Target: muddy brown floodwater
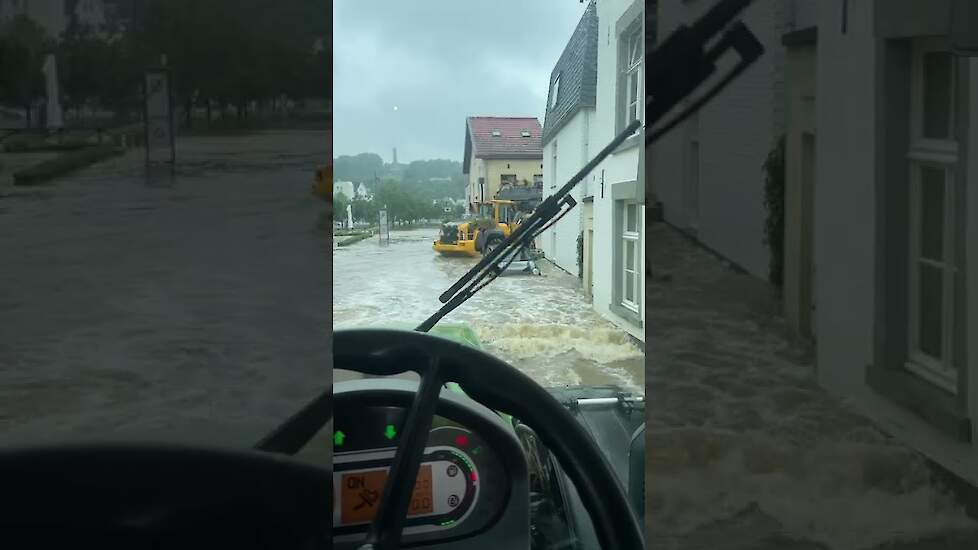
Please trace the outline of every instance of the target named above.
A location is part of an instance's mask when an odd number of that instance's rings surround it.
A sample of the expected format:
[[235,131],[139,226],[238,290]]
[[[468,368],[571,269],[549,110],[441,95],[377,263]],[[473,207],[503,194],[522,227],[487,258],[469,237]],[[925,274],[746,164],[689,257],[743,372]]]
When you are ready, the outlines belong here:
[[177,170],[144,171],[140,150],[37,188],[0,188],[0,444],[85,437],[161,438],[245,445],[253,443],[329,384],[329,234],[321,219],[326,205],[309,193],[314,168],[330,156],[327,132],[267,132],[250,136],[183,138],[179,140]]
[[665,224],[655,224],[649,227],[650,263],[654,273],[648,284],[647,306],[651,333],[647,369],[649,403],[647,524],[650,548],[701,550],[874,550],[978,549],[978,523],[968,518],[961,504],[935,483],[924,459],[884,435],[813,382],[813,358],[806,348],[790,343],[775,299],[766,283],[734,271]]

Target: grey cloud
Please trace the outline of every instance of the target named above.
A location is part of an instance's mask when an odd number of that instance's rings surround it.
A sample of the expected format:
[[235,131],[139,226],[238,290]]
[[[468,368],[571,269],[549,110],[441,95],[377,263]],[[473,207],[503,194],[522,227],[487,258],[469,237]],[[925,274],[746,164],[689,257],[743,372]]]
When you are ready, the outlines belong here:
[[549,74],[586,5],[574,0],[419,0],[411,3],[386,0],[335,0],[334,11],[334,155],[376,152],[389,161],[392,147],[397,146],[400,161],[442,157],[461,161],[466,115],[535,116],[543,118]]

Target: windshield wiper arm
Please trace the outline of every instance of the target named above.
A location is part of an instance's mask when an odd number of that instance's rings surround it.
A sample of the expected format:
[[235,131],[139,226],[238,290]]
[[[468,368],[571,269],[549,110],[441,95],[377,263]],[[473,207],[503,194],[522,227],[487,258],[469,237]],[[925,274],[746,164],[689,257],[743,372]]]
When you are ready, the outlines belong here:
[[[481,258],[479,262],[438,298],[445,305],[417,327],[416,331],[427,332],[442,318],[473,296],[479,290],[487,285],[508,267],[520,249],[528,245],[543,231],[547,229],[575,206],[576,202],[570,194],[574,187],[623,142],[635,133],[641,126],[640,120],[634,120],[589,162],[555,193],[547,197],[534,211],[530,216],[520,223],[500,245]],[[509,260],[504,263],[500,261],[505,258]]]
[[[762,55],[765,48],[743,23],[730,24],[754,0],[721,0],[690,27],[680,26],[648,59],[646,119],[645,147],[649,146],[698,110]],[[441,319],[470,298],[505,270],[519,251],[576,205],[569,192],[616,148],[640,127],[641,123],[635,120],[558,191],[543,201],[529,218],[518,226],[500,246],[481,258],[479,262],[438,298],[444,305],[414,330],[426,333]],[[701,98],[660,128],[652,129],[668,113],[715,73],[717,58],[731,49],[740,55],[740,62]],[[721,39],[707,49],[713,36],[722,32]]]

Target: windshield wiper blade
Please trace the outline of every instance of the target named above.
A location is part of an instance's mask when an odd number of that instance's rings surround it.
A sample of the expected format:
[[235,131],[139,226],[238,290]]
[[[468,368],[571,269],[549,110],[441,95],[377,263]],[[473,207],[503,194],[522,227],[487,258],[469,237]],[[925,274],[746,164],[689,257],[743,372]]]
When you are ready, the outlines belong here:
[[[645,147],[649,146],[697,111],[758,59],[764,52],[764,47],[743,23],[730,24],[754,0],[721,0],[691,26],[680,26],[648,57],[646,117]],[[636,120],[630,124],[558,191],[543,201],[529,218],[519,225],[500,246],[481,258],[479,262],[438,298],[444,305],[414,330],[426,333],[440,320],[501,274],[519,251],[571,209],[577,203],[568,193],[616,148],[640,127],[641,123]],[[728,50],[734,50],[741,58],[739,63],[704,95],[670,121],[658,128],[654,126],[716,72],[716,60]],[[722,32],[720,40],[706,49],[714,35]],[[508,258],[509,262],[501,263],[501,258]]]
[[[414,330],[421,332],[427,332],[442,318],[473,296],[479,290],[487,285],[506,269],[521,249],[527,246],[541,233],[574,207],[577,203],[570,194],[574,187],[623,142],[634,134],[641,126],[640,120],[634,120],[589,162],[555,193],[549,196],[535,209],[533,213],[515,228],[500,246],[481,258],[479,262],[442,294],[438,298],[444,305]],[[505,263],[500,262],[504,258],[510,259]]]

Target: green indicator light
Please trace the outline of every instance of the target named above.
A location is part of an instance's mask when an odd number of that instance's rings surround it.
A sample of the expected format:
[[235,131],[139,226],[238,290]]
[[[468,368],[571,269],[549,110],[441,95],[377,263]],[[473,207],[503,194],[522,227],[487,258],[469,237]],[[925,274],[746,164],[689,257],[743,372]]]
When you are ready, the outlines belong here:
[[334,446],[342,446],[346,436],[342,431],[335,431],[334,434]]
[[477,455],[479,454],[481,450],[481,446],[477,447],[472,450],[472,454]]
[[384,435],[387,439],[392,440],[396,435],[396,430],[393,424],[387,424],[385,430]]

